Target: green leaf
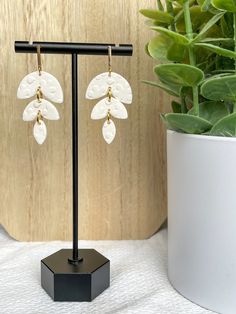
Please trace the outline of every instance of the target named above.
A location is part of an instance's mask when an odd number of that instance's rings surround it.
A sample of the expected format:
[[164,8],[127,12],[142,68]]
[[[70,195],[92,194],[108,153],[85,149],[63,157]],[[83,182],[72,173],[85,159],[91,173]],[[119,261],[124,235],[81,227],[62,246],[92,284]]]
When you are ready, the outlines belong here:
[[206,0],[202,3],[201,10],[203,11],[207,11],[212,13],[213,14],[218,14],[219,12],[219,10],[214,7],[211,3],[211,0]]
[[173,5],[175,5],[179,7],[183,5],[183,3],[187,0],[168,0],[168,1],[173,3]]
[[202,39],[201,38],[200,43],[203,39],[208,37],[213,38],[219,38],[224,37],[222,33],[220,25],[216,24],[214,24],[204,35]]
[[156,82],[154,82],[146,80],[142,80],[142,82],[148,85],[160,88],[169,94],[173,96],[178,97],[180,96],[180,92],[181,88],[182,87],[173,85],[169,86]]
[[204,82],[201,87],[201,95],[202,95],[206,98],[211,100],[215,100],[220,101],[218,100],[235,101],[236,99],[236,75],[232,75],[228,76],[219,76],[216,78],[212,78]]
[[197,134],[201,134],[205,132],[211,128],[212,124],[209,122],[199,117],[192,115],[177,113],[169,113],[165,115],[165,121],[166,121],[169,128],[176,130],[180,130],[186,133]]
[[187,52],[186,46],[180,45],[176,43],[173,43],[169,48],[167,52],[167,59],[170,61],[177,62],[181,62],[186,58],[186,54]]
[[201,40],[201,43],[207,43],[212,42],[221,44],[222,43],[231,44],[235,43],[234,42],[232,38],[205,38]]
[[221,48],[217,46],[211,44],[201,43],[196,43],[195,46],[197,46],[205,48],[219,55],[230,58],[235,59],[236,57],[236,53],[233,51],[227,49]]
[[236,113],[233,113],[223,118],[216,123],[212,128],[210,132],[210,135],[217,136],[236,137]]
[[175,101],[172,101],[171,106],[174,113],[181,113],[182,111],[181,106],[182,108],[181,104]]
[[223,75],[228,76],[233,74],[231,73],[235,74],[235,70],[223,69],[222,70],[218,69],[220,70],[215,70],[211,72],[214,76],[215,78],[215,74],[218,75],[225,76]]
[[176,32],[174,32],[165,28],[157,26],[154,26],[150,28],[162,34],[164,34],[170,38],[176,43],[182,45],[188,45],[189,43],[189,39],[186,37]]
[[217,21],[220,20],[225,13],[226,12],[222,12],[218,14],[213,16],[206,24],[202,29],[198,35],[196,36],[192,42],[196,42],[200,41],[211,27],[216,24]]
[[148,45],[148,51],[151,56],[155,59],[159,60],[160,61],[167,61],[167,52],[169,48],[172,43],[172,41],[170,38],[163,34],[159,34],[158,36],[151,39]]
[[168,26],[168,24],[162,23],[156,20],[152,20],[151,19],[147,20],[144,22],[146,26],[147,25],[148,27],[155,26],[159,26],[164,27]]
[[204,0],[196,0],[198,5],[202,6],[202,5],[204,2]]
[[157,10],[151,9],[141,9],[139,12],[146,17],[150,18],[162,23],[169,24],[174,20],[173,15],[172,17],[169,13]]
[[199,69],[193,66],[184,64],[165,64],[161,65],[158,65],[154,67],[154,71],[157,75],[162,83],[169,85],[170,84],[178,85],[183,86],[192,86],[190,87],[198,86],[201,81],[202,81],[204,77],[204,73]]
[[231,13],[226,13],[223,17],[220,22],[221,27],[221,31],[222,31],[224,37],[232,38],[234,35],[233,21],[233,17]]
[[236,1],[234,0],[211,0],[212,5],[216,8],[220,10],[222,10],[235,13],[236,11]]
[[165,116],[167,115],[162,113],[160,115],[161,119],[164,123],[166,125],[167,129],[178,131],[179,131],[181,132],[182,131],[176,128],[174,128],[170,125],[169,125],[168,121],[167,121]]
[[164,11],[164,6],[163,8],[162,0],[157,0],[157,4],[158,8],[160,11]]
[[210,8],[211,4],[211,0],[207,0],[203,1],[203,2],[201,6],[201,10],[204,11],[208,11]]
[[[217,121],[230,114],[227,108],[223,102],[217,101],[206,101],[200,104],[199,105],[199,116],[204,119],[208,121],[214,125]],[[189,110],[188,114],[194,115],[194,112],[193,108]]]
[[[224,58],[226,57],[217,56],[215,64],[216,74],[219,73],[224,73],[235,74],[234,63],[234,59]],[[214,72],[211,74],[214,75]]]

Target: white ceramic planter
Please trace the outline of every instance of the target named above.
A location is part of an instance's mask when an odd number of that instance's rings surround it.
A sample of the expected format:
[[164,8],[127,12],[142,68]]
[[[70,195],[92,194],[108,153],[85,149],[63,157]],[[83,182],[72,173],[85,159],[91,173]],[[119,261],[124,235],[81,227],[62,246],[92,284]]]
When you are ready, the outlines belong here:
[[208,309],[225,314],[236,314],[236,308],[236,138],[214,137],[208,136],[181,134],[168,130],[167,139],[168,172],[168,273],[170,282],[177,291],[190,300]]

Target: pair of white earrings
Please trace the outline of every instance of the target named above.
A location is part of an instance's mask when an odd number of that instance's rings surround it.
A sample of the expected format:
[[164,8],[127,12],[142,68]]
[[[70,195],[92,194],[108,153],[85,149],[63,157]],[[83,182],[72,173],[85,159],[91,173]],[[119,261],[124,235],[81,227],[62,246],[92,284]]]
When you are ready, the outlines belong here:
[[[26,107],[23,113],[23,121],[35,121],[33,129],[33,135],[38,144],[42,144],[45,140],[47,136],[47,129],[43,119],[53,120],[57,120],[60,118],[57,109],[49,100],[50,100],[56,103],[63,103],[63,92],[59,82],[54,76],[46,72],[42,71],[42,67],[40,51],[40,46],[37,46],[37,53],[38,71],[26,75],[20,83],[17,92],[17,97],[20,99],[27,99],[36,96],[36,99],[32,100]],[[111,48],[109,45],[108,50],[108,71],[97,76],[89,83],[86,93],[86,99],[97,99],[106,96],[95,105],[91,114],[91,119],[96,120],[106,118],[102,130],[103,137],[108,144],[112,142],[116,134],[116,128],[114,123],[111,119],[111,116],[120,119],[127,119],[128,115],[127,111],[123,103],[128,104],[132,103],[132,92],[129,83],[120,75],[111,71]]]

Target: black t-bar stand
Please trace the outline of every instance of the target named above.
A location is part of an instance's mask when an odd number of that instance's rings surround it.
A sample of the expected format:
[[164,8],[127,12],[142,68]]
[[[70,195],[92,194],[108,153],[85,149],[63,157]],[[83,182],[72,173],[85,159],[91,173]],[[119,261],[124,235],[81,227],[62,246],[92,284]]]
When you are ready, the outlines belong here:
[[41,282],[43,287],[52,298],[56,301],[90,301],[94,298],[109,286],[109,279],[110,265],[109,260],[94,250],[90,249],[79,250],[78,247],[78,70],[77,55],[108,55],[108,47],[111,46],[111,52],[113,56],[131,56],[133,51],[132,45],[128,44],[117,45],[108,43],[77,43],[55,42],[43,42],[39,41],[30,43],[26,41],[15,41],[15,52],[20,53],[37,53],[37,47],[40,46],[40,52],[47,54],[71,54],[72,58],[72,146],[73,200],[73,250],[65,249],[59,251],[46,258],[41,261]]

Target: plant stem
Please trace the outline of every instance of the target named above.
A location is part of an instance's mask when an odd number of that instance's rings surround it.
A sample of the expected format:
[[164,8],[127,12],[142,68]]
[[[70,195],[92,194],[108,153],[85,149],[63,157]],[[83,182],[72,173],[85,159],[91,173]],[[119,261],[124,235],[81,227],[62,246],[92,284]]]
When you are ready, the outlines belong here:
[[[193,39],[193,32],[191,18],[190,13],[190,9],[189,0],[185,0],[183,5],[184,13],[185,25],[186,29],[186,33],[187,37],[191,40]],[[198,87],[196,86],[194,87],[193,88],[193,106],[195,115],[199,116],[199,106]],[[189,57],[190,63],[192,66],[196,66],[196,57],[192,46],[190,44],[188,49],[189,51]]]
[[160,11],[164,11],[164,8],[161,2],[161,0],[157,0],[157,4],[158,8]]
[[[181,19],[184,14],[184,10],[182,8],[175,16],[175,23],[180,19]],[[195,2],[195,0],[190,0],[189,2],[189,6],[193,5]]]
[[190,40],[193,39],[193,32],[191,19],[190,12],[189,4],[189,0],[185,0],[183,6],[184,11],[184,15],[186,31],[187,36]]
[[[167,11],[170,15],[174,17],[174,11],[173,6],[171,2],[167,0]],[[176,31],[175,22],[174,20],[173,20],[170,25],[170,29],[173,31]]]

